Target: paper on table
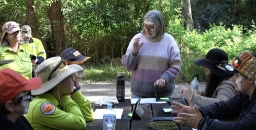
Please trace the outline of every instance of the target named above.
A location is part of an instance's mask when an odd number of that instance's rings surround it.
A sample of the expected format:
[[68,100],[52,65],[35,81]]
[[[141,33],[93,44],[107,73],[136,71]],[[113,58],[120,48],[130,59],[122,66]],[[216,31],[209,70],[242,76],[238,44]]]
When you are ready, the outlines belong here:
[[[96,109],[94,112],[94,119],[103,119],[103,114],[106,109]],[[116,119],[121,119],[123,111],[123,109],[114,108],[114,109],[116,113]]]
[[[144,104],[157,103],[166,103],[166,101],[156,101],[156,98],[141,98],[140,104]],[[136,103],[138,99],[139,98],[131,98],[131,104],[136,104]]]

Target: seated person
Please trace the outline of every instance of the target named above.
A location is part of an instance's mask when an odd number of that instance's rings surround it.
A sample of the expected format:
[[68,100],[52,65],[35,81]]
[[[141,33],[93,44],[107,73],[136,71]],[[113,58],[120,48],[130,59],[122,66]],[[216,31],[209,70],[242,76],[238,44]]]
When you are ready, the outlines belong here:
[[211,49],[207,54],[206,57],[195,61],[194,63],[199,66],[203,66],[205,71],[205,73],[208,77],[207,85],[206,87],[204,96],[198,95],[199,94],[194,94],[190,89],[186,88],[182,88],[181,91],[181,96],[185,97],[188,100],[192,100],[192,103],[197,105],[198,106],[206,106],[210,104],[212,104],[216,102],[228,100],[229,99],[237,94],[234,83],[231,79],[234,73],[234,71],[227,70],[231,67],[233,69],[231,65],[227,64],[228,62],[228,56],[226,52],[220,49],[216,48],[213,48],[215,49]]
[[[200,130],[255,130],[256,118],[256,68],[255,66],[256,62],[256,58],[248,51],[244,51],[237,56],[232,62],[232,64],[237,72],[232,78],[236,85],[239,89],[239,93],[232,98],[228,100],[219,102],[203,107],[199,107],[199,110],[195,105],[194,108],[190,102],[190,106],[186,106],[180,103],[176,102],[172,102],[171,108],[176,109],[173,113],[178,114],[177,117],[174,117],[174,122],[184,126],[188,126],[193,128],[197,128]],[[218,120],[220,119],[229,119],[231,118],[237,118],[237,120],[229,122],[223,121]]]
[[[72,48],[66,48],[60,55],[61,58],[69,65],[73,64],[77,64],[84,68],[85,69],[84,63],[89,59],[92,57],[84,56],[78,51]],[[82,78],[84,71],[83,69],[82,71],[80,71],[76,73],[73,75],[76,80],[75,81],[75,86],[79,86],[79,80]]]
[[84,97],[80,90],[80,87],[74,87],[73,81],[74,79],[72,75],[77,72],[83,70],[82,66],[76,65],[71,66],[77,66],[71,68],[62,61],[60,56],[56,56],[58,57],[53,57],[46,60],[39,65],[36,69],[36,73],[40,79],[41,78],[43,83],[41,87],[31,92],[32,95],[35,95],[35,97],[31,103],[29,108],[29,112],[25,116],[31,125],[35,129],[68,129],[72,130],[77,129],[86,129],[86,121],[92,121],[94,118],[93,112],[90,101]]
[[0,129],[3,130],[33,130],[33,129],[29,123],[23,115],[24,114],[28,112],[28,107],[31,100],[30,90],[36,89],[40,87],[42,83],[41,79],[37,78],[32,78],[28,80],[22,76],[18,73],[10,69],[7,68],[5,69],[0,70],[0,123]]

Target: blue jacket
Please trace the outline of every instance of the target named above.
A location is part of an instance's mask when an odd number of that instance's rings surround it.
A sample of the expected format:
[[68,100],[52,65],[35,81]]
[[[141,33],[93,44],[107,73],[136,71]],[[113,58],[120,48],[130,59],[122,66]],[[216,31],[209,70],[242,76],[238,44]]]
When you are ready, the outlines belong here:
[[[256,128],[256,90],[255,90],[251,98],[247,95],[242,93],[238,93],[237,95],[230,99],[226,101],[222,101],[218,103],[215,103],[211,105],[204,107],[199,108],[199,110],[204,118],[199,121],[198,128],[200,130],[255,130]],[[237,118],[237,120],[236,121],[228,122],[220,121],[218,120],[225,119],[230,119],[233,118]]]
[[2,116],[0,116],[0,130],[33,130],[33,129],[29,123],[24,116],[22,116],[19,118],[14,122]]

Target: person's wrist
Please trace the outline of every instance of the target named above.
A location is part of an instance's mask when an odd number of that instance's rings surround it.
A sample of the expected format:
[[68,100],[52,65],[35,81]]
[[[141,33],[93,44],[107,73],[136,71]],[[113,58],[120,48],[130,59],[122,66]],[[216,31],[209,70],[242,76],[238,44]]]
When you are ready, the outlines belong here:
[[76,87],[72,93],[71,94],[75,93],[76,91],[80,90],[80,87]]
[[131,52],[133,53],[131,54],[135,57],[137,57],[137,55],[138,53]]

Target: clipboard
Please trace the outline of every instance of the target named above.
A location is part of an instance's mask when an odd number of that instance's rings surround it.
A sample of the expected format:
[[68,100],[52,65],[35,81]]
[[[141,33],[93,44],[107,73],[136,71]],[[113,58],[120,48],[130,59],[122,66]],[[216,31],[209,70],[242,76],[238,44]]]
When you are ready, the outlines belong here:
[[141,98],[138,98],[138,99],[132,112],[133,113],[130,113],[127,115],[131,117],[131,120],[140,120],[142,117],[144,113],[144,111],[140,105]]

